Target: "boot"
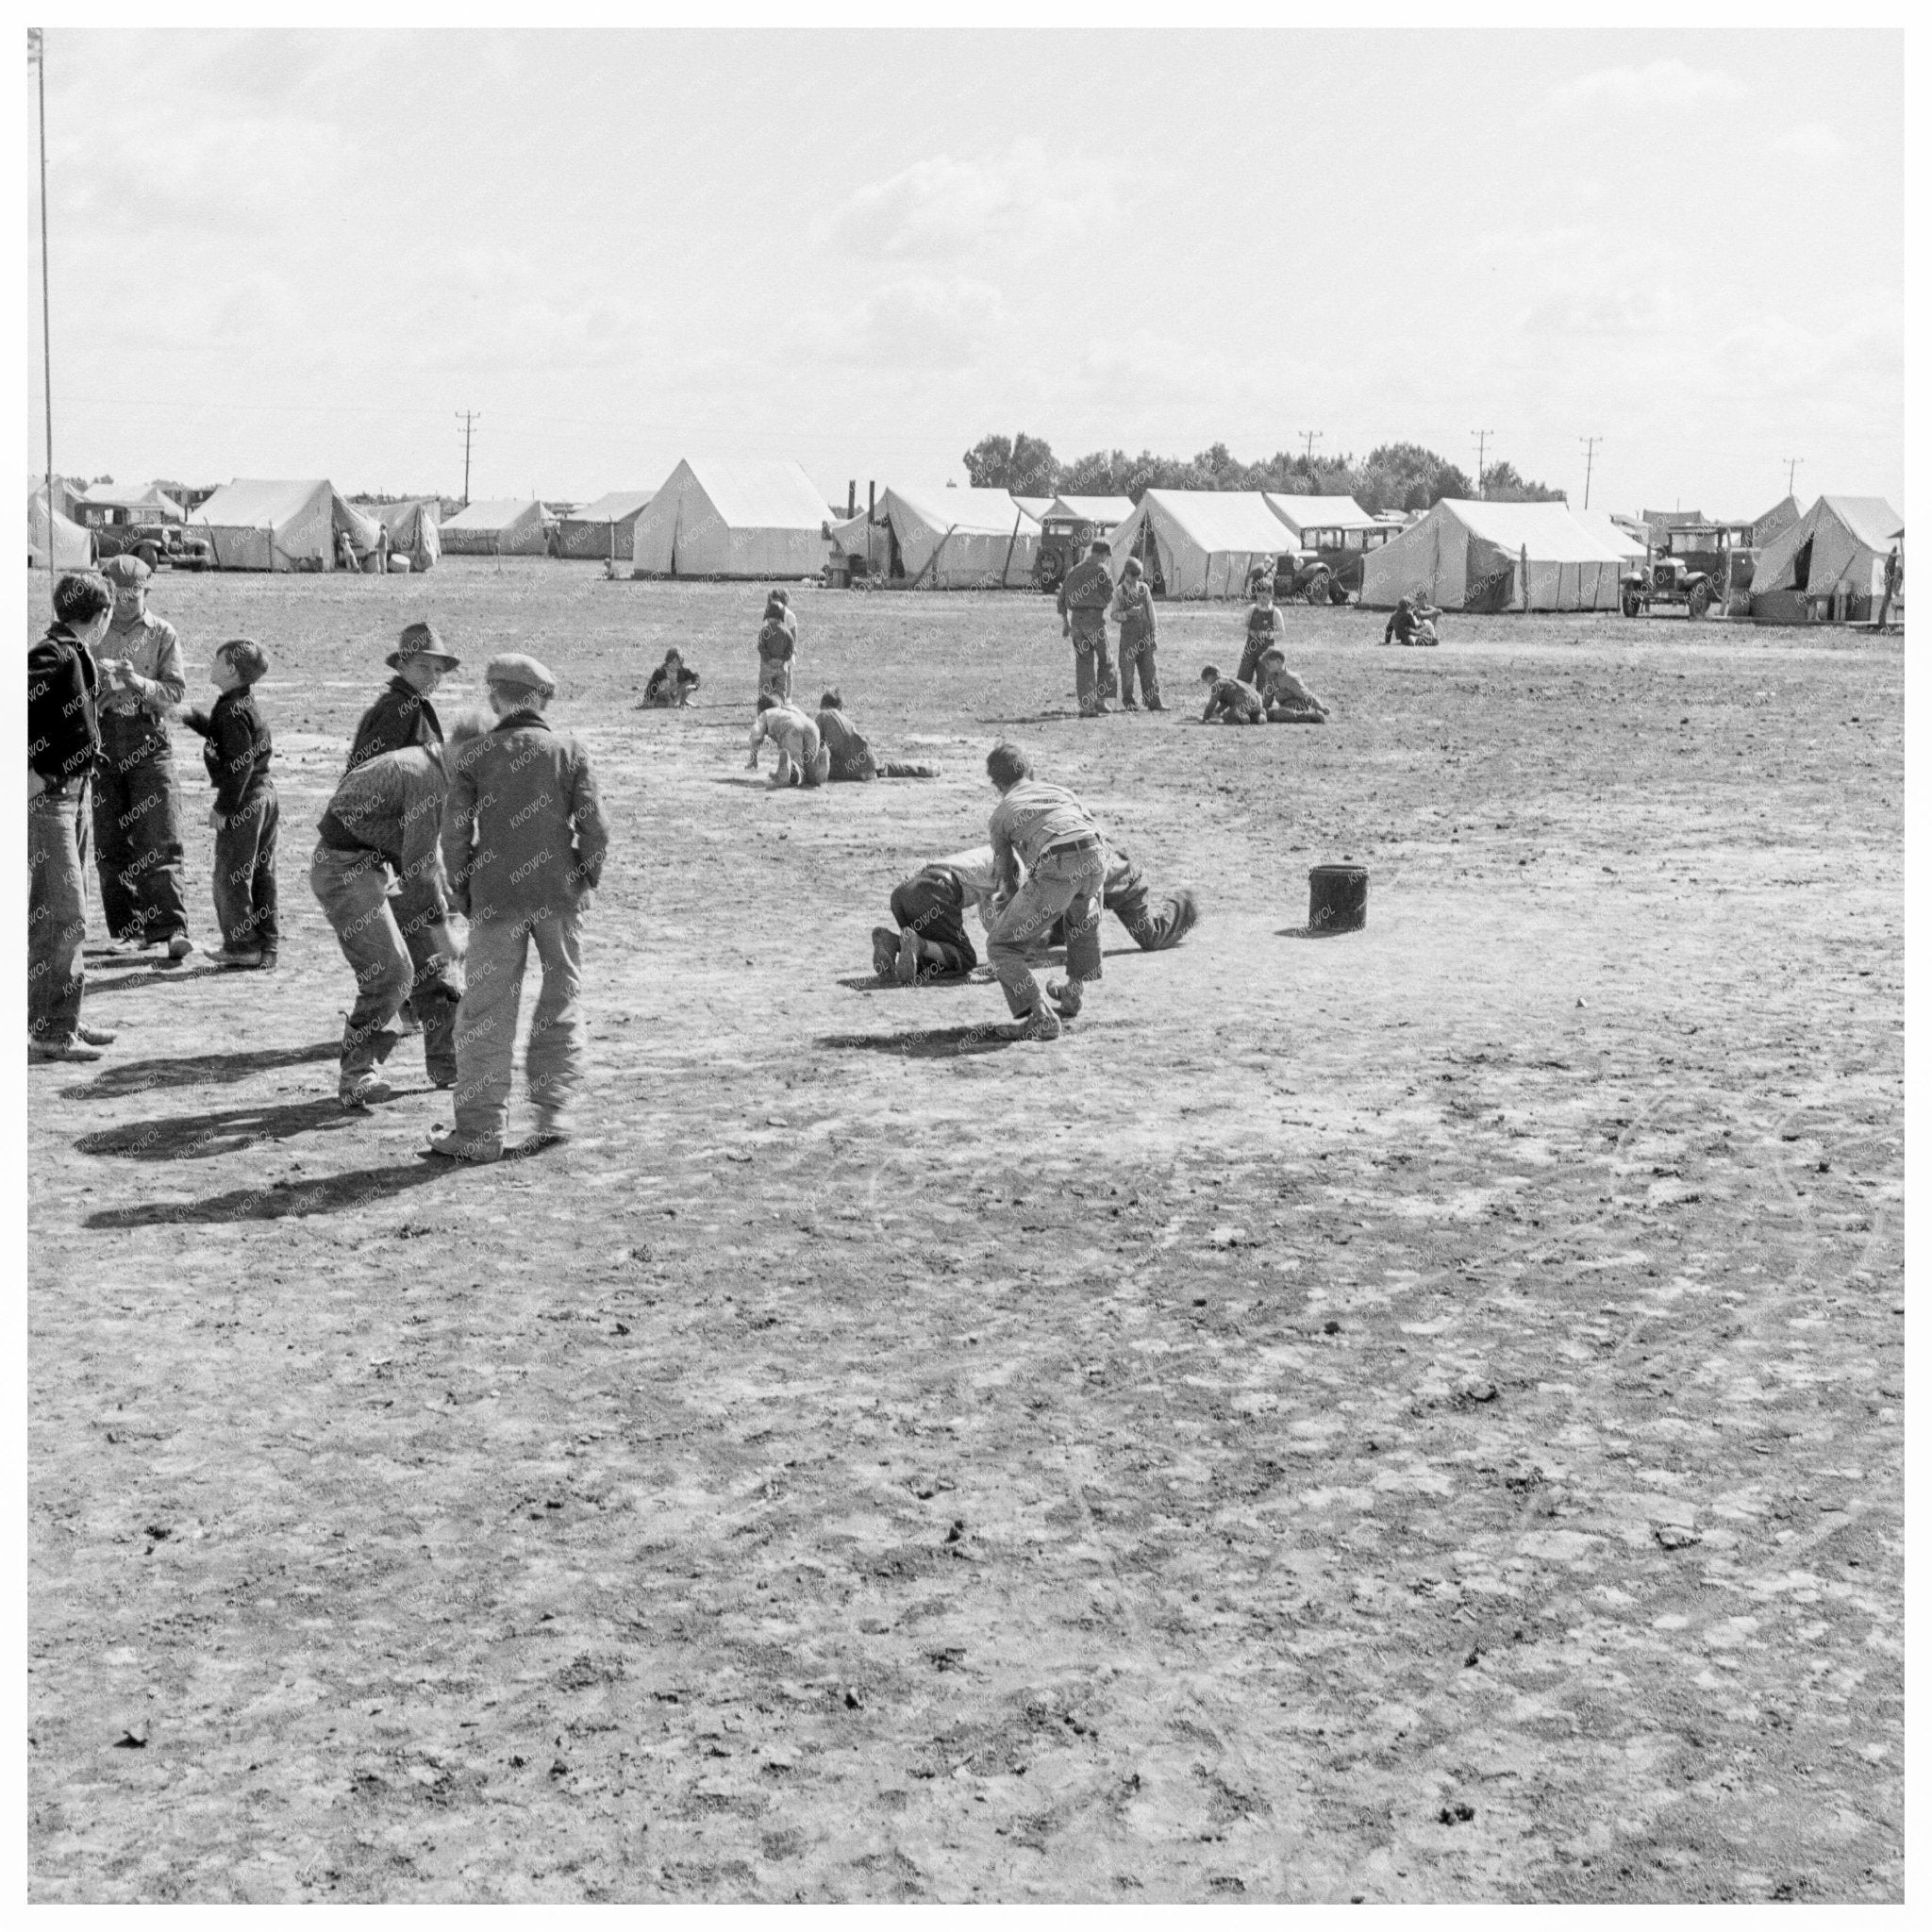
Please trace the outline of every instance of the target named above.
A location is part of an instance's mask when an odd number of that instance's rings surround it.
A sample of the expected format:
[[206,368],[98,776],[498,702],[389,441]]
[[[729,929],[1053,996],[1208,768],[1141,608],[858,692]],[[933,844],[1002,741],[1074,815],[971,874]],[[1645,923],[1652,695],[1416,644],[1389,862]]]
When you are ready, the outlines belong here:
[[390,1096],[391,1091],[376,1071],[396,1044],[397,1034],[385,1028],[375,1028],[360,1032],[345,1024],[341,1053],[339,1082],[339,1098],[345,1108],[358,1108]]
[[433,1086],[443,1090],[457,1085],[458,1068],[455,1041],[458,1002],[447,996],[419,995],[416,1004],[423,1035],[425,1071]]

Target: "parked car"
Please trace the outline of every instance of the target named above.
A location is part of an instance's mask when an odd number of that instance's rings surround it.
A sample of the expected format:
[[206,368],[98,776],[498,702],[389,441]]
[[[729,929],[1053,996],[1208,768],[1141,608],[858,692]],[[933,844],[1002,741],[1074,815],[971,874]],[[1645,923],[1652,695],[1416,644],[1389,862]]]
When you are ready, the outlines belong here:
[[179,524],[143,518],[139,511],[123,506],[81,502],[76,507],[77,518],[92,536],[96,562],[122,555],[136,555],[153,571],[164,566],[198,572],[213,566],[213,548],[208,539],[188,533]]
[[1621,601],[1625,616],[1635,617],[1661,607],[1685,608],[1689,616],[1697,620],[1750,591],[1757,555],[1751,525],[1701,523],[1674,526],[1664,532],[1662,547],[1652,555],[1647,563],[1625,572],[1621,580]]

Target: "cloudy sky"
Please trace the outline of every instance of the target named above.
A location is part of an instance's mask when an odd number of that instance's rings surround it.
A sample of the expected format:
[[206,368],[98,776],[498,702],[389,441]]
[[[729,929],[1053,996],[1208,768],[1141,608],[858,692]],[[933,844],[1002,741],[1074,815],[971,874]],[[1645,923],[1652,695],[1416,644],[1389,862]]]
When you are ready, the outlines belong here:
[[[1783,493],[1786,458],[1801,458],[1797,488],[1903,495],[1903,100],[1901,42],[1892,34],[498,34],[51,32],[48,41],[57,467],[124,480],[327,474],[344,490],[458,491],[461,409],[479,411],[471,494],[578,496],[658,482],[681,455],[792,456],[839,498],[847,480],[961,477],[960,453],[987,431],[1026,428],[1066,458],[1102,445],[1188,455],[1218,440],[1251,460],[1320,432],[1324,455],[1413,439],[1472,467],[1476,429],[1524,473],[1582,493],[1584,434],[1601,435],[1591,502],[1753,514]],[[42,462],[37,307],[28,469]]]

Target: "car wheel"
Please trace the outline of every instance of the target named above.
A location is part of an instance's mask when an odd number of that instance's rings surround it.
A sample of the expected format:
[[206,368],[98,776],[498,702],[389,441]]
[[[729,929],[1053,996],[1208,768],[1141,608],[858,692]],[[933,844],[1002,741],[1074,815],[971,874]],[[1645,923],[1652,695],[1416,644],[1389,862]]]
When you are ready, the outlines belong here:
[[1700,583],[1691,590],[1689,599],[1689,614],[1692,620],[1700,620],[1708,614],[1712,602],[1712,595],[1708,585]]
[[150,542],[143,542],[138,546],[135,553],[138,558],[152,573],[158,568],[159,555],[155,545]]

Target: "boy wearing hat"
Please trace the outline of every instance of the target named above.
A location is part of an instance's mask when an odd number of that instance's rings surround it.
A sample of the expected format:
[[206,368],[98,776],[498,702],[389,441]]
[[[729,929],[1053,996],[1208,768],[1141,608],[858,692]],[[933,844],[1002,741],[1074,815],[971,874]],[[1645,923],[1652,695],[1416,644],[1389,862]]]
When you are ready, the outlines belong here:
[[212,882],[216,913],[225,941],[214,962],[230,967],[274,970],[278,949],[278,911],[275,867],[279,814],[278,798],[271,775],[272,736],[257,707],[252,691],[267,670],[266,653],[254,641],[243,638],[227,641],[216,649],[210,675],[220,696],[208,711],[190,710],[181,715],[205,739],[204,761],[216,795],[208,819],[216,832]]
[[145,608],[150,567],[137,556],[124,555],[108,559],[100,571],[113,593],[113,613],[97,660],[102,681],[98,710],[103,754],[92,779],[92,828],[102,905],[111,939],[125,948],[166,945],[173,958],[184,958],[193,949],[187,929],[180,812],[166,718],[187,693],[181,650],[175,628]]
[[1098,716],[1110,708],[1106,700],[1115,693],[1114,675],[1108,657],[1106,623],[1114,590],[1109,561],[1110,546],[1105,540],[1092,542],[1087,558],[1069,571],[1060,588],[1057,604],[1063,620],[1063,635],[1072,638],[1075,654],[1076,692],[1081,716]]
[[397,675],[359,720],[347,761],[350,770],[372,758],[410,745],[441,744],[444,732],[429,697],[447,673],[458,667],[459,658],[445,650],[433,625],[418,621],[403,628],[397,648],[386,660]]
[[1118,647],[1121,699],[1124,708],[1137,708],[1134,693],[1137,670],[1149,711],[1164,710],[1159,691],[1155,658],[1157,624],[1151,589],[1143,580],[1141,559],[1130,556],[1124,566],[1123,575],[1108,610],[1108,618],[1120,625]]
[[608,839],[589,758],[573,735],[552,731],[542,713],[556,688],[551,673],[532,657],[512,653],[491,659],[485,675],[496,726],[449,754],[450,784],[442,816],[441,848],[452,901],[470,922],[464,989],[456,1029],[455,1127],[427,1149],[432,1156],[475,1162],[495,1161],[503,1151],[518,1012],[529,948],[535,947],[543,972],[526,1054],[526,1082],[538,1115],[536,1147],[567,1140],[573,1129],[571,1108],[581,1081],[584,1030],[579,1002],[581,915],[600,879]]

